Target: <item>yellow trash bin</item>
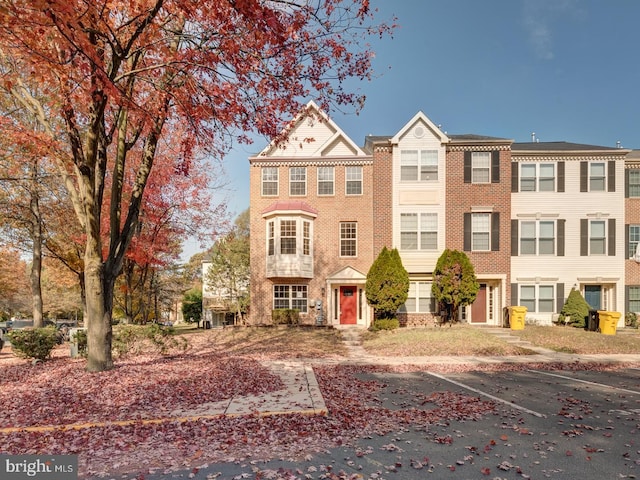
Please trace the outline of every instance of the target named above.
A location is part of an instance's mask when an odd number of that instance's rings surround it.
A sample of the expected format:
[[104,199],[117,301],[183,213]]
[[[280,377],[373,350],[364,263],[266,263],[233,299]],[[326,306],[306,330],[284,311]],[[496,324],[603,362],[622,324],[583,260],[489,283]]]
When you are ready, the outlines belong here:
[[600,333],[607,335],[616,335],[617,324],[621,316],[621,312],[607,311],[602,311],[598,310],[599,318],[599,325]]
[[525,319],[527,311],[527,307],[519,306],[510,306],[510,329],[515,330],[520,330],[524,329],[525,323]]

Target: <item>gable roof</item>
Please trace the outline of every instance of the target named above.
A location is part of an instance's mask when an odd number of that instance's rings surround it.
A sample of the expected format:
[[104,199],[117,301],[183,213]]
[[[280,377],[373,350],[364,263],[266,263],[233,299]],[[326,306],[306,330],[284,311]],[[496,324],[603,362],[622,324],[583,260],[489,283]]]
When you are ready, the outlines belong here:
[[425,124],[435,137],[439,139],[441,143],[448,143],[449,139],[445,133],[437,126],[421,111],[420,111],[394,135],[391,140],[392,143],[398,143],[403,136],[417,123],[421,122]]
[[[309,101],[306,105],[282,132],[287,139],[283,142],[271,141],[256,157],[282,156],[293,157],[318,157],[336,155],[340,156],[349,155],[364,156],[366,155],[356,143],[313,101]],[[303,138],[298,138],[297,132]],[[315,130],[316,136],[312,135]]]

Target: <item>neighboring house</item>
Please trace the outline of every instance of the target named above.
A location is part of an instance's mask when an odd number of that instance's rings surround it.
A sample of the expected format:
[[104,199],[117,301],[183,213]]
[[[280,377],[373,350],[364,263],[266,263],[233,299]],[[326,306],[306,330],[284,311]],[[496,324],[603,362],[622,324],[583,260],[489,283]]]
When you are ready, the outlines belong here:
[[624,306],[626,312],[634,312],[640,315],[640,150],[634,150],[627,155],[624,173],[625,219],[625,277],[625,302]]
[[282,145],[271,144],[257,156],[250,158],[251,272],[250,286],[251,306],[250,322],[254,324],[271,323],[272,309],[298,309],[303,323],[346,324],[370,325],[372,310],[367,306],[364,290],[367,272],[376,255],[373,245],[373,172],[371,155],[366,154],[330,119],[311,101],[307,109],[292,124],[287,142]]
[[531,142],[512,144],[512,189],[511,252],[512,303],[528,307],[527,321],[550,325],[554,313],[559,312],[572,288],[579,290],[594,309],[624,311],[625,259],[627,255],[624,238],[625,209],[624,186],[625,157],[630,150],[560,142]]
[[[237,303],[233,297],[232,292],[227,288],[213,288],[206,283],[208,271],[212,262],[204,260],[202,264],[202,305],[203,309],[202,322],[201,326],[218,327],[237,324],[239,320],[239,315],[237,311]],[[247,292],[246,287],[242,291]]]
[[439,311],[430,293],[435,265],[445,248],[465,251],[472,263],[481,288],[474,303],[460,311],[460,319],[474,324],[502,325],[506,307],[517,304],[528,307],[527,322],[550,324],[562,307],[572,287],[579,289],[593,308],[618,311],[640,311],[640,263],[629,259],[640,240],[640,155],[625,149],[552,142],[515,143],[508,139],[469,134],[461,135],[446,134],[420,111],[393,136],[367,136],[361,149],[311,101],[306,111],[293,121],[286,144],[271,145],[249,160],[251,168],[251,324],[270,323],[273,308],[298,308],[303,323],[370,325],[374,312],[367,306],[364,288],[368,269],[383,247],[397,247],[410,277],[409,298],[398,314],[402,325],[432,325]]

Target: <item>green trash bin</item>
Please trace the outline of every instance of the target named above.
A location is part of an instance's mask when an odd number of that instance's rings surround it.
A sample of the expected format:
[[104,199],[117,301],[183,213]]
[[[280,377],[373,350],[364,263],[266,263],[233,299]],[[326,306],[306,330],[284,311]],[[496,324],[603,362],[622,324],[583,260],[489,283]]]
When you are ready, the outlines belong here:
[[510,310],[509,321],[511,330],[520,330],[524,329],[525,323],[525,319],[527,311],[527,307],[521,306],[511,306]]
[[621,316],[621,312],[607,311],[598,311],[599,319],[599,328],[601,334],[610,335],[615,335],[617,328],[617,324]]

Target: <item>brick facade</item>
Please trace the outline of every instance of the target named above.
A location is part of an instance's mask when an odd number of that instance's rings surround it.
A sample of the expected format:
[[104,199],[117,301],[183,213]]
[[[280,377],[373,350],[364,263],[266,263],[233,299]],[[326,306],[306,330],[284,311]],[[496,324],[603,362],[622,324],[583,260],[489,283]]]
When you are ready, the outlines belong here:
[[[517,276],[532,285],[556,283],[559,287],[567,285],[566,292],[557,294],[555,309],[561,304],[574,282],[584,285],[597,283],[599,277],[591,281],[581,273],[579,264],[571,267],[575,280],[555,277],[557,272],[536,274],[535,266],[512,272],[512,268],[537,259],[535,255],[515,257],[520,263],[513,263],[512,250],[512,224],[522,212],[514,212],[513,180],[513,165],[524,159],[511,140],[473,135],[445,135],[420,113],[393,137],[366,136],[363,148],[357,147],[329,120],[312,124],[299,123],[305,134],[319,138],[315,147],[293,145],[292,151],[268,148],[260,155],[250,158],[251,270],[251,309],[249,318],[251,324],[270,324],[274,300],[274,285],[306,285],[309,311],[301,316],[302,323],[316,324],[320,311],[315,309],[315,300],[321,300],[324,324],[335,325],[343,323],[342,296],[344,286],[354,287],[358,325],[369,326],[373,313],[366,303],[364,288],[365,278],[370,266],[383,247],[398,247],[400,215],[413,215],[417,212],[436,212],[439,218],[438,251],[416,249],[400,252],[408,258],[408,270],[412,283],[430,285],[436,259],[445,248],[464,251],[472,263],[482,291],[475,303],[464,311],[464,320],[501,326],[505,307],[518,304]],[[303,214],[312,224],[312,273],[307,275],[269,276],[267,268],[267,223],[272,216],[276,217]],[[436,181],[398,183],[401,148],[433,150],[440,148],[440,157]],[[420,308],[411,313],[399,312],[401,326],[432,326],[439,320],[437,310]],[[357,255],[345,257],[340,255],[340,222],[357,223]],[[490,244],[488,248],[471,248],[473,216],[490,218]],[[483,183],[471,179],[471,160],[476,152],[491,152],[490,180]],[[292,197],[289,192],[289,168],[306,167],[306,195]],[[345,171],[350,166],[362,167],[362,195],[345,195]],[[581,219],[558,215],[551,203],[526,212],[523,218],[541,215],[546,218],[558,218],[572,229]],[[318,196],[318,168],[327,166],[334,167],[334,194]],[[278,195],[262,196],[262,168],[276,168],[278,172]],[[640,198],[625,198],[625,225],[640,225]],[[627,259],[624,263],[625,286],[640,286],[640,264]],[[605,147],[590,147],[587,161],[603,162],[602,158],[623,158],[626,151],[611,152]],[[544,161],[555,162],[567,145],[559,143],[529,147],[544,151]],[[305,206],[303,212],[271,212],[279,202]],[[614,303],[623,286],[608,281],[609,296]],[[627,161],[627,168],[640,169],[640,155]],[[577,178],[567,178],[567,188],[577,188]],[[548,198],[547,192],[540,192],[538,199]],[[583,215],[601,215],[588,209]],[[321,129],[319,133],[309,131],[311,127]],[[527,158],[525,162],[537,162],[536,158]],[[606,278],[614,278],[613,270]],[[423,137],[423,131],[432,132]]]

